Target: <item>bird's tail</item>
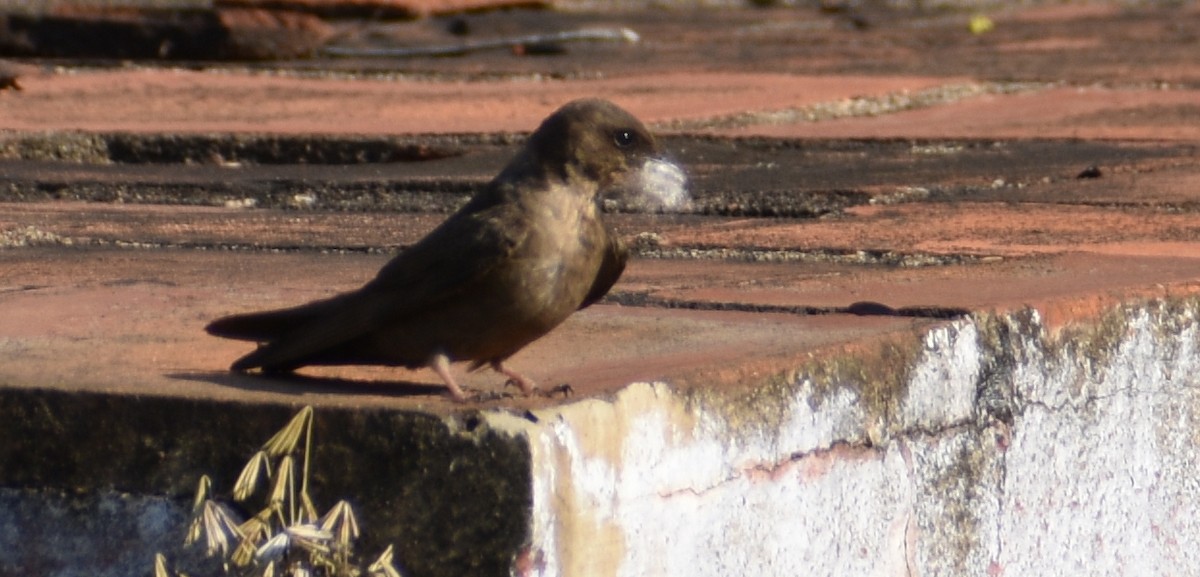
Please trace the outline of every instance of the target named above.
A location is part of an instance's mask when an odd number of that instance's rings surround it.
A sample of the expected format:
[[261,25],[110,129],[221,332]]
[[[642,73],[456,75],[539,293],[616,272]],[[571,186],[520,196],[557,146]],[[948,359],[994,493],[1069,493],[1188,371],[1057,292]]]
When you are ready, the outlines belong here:
[[296,368],[289,366],[271,366],[266,361],[272,348],[269,343],[275,342],[311,321],[312,315],[297,309],[280,310],[227,316],[214,321],[205,327],[206,332],[215,336],[239,340],[255,341],[264,345],[235,361],[230,368],[234,371],[243,372],[262,367],[263,371],[286,373]]
[[238,359],[230,366],[230,370],[236,372],[247,372],[257,368],[268,374],[284,374],[291,373],[301,365],[295,364],[273,363],[272,358],[274,350],[270,345],[264,345]]
[[[354,315],[355,308],[347,309],[347,305],[357,302],[354,292],[290,308],[228,316],[212,321],[205,329],[208,333],[219,337],[258,342],[260,347],[234,362],[231,369],[235,371],[246,371],[258,368],[270,373],[288,373],[311,362],[318,353],[357,335],[361,325],[370,320],[373,309],[367,308]],[[358,324],[346,323],[347,319],[358,320]]]
[[297,329],[312,320],[312,314],[298,309],[279,310],[228,316],[213,321],[205,327],[206,332],[212,335],[224,338],[260,342],[268,342],[273,341]]

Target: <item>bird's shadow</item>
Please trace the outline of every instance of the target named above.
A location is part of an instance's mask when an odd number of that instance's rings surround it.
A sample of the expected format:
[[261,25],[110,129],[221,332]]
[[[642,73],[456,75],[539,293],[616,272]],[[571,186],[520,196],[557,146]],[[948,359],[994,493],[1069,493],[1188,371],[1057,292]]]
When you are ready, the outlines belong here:
[[224,371],[189,371],[166,374],[167,378],[213,384],[230,388],[249,391],[279,393],[292,395],[315,394],[364,395],[400,397],[445,395],[444,385],[394,380],[360,380],[291,374],[271,375],[246,374]]

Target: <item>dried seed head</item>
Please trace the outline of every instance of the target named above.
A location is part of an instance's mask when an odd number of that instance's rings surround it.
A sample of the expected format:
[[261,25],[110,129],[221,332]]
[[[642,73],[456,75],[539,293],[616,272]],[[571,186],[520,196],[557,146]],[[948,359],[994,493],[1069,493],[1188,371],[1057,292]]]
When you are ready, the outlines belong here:
[[292,452],[296,447],[300,437],[310,426],[314,409],[310,406],[306,406],[294,416],[288,424],[263,445],[263,449],[272,457],[278,457]]
[[266,450],[260,450],[248,461],[238,478],[234,487],[234,499],[239,502],[244,501],[250,497],[257,486],[260,475],[265,474],[269,479],[270,473],[270,462]]
[[193,504],[193,512],[198,513],[206,500],[208,499],[211,489],[211,480],[208,475],[202,475],[199,480],[196,493]]
[[272,507],[281,507],[290,491],[293,486],[294,472],[294,461],[291,456],[284,456],[280,462],[274,484],[269,499],[269,501]]
[[385,551],[368,567],[368,574],[372,577],[402,577],[402,575],[395,567],[393,561],[394,553],[393,546],[389,545]]
[[345,548],[349,546],[351,541],[359,537],[359,527],[352,508],[345,500],[338,502],[320,521],[321,528],[332,533],[335,541],[340,547]]
[[211,500],[205,500],[202,507],[201,520],[202,532],[206,542],[206,551],[209,556],[219,553],[224,556],[232,543],[236,540],[241,540],[243,536],[239,528],[240,523],[230,509],[221,503]]

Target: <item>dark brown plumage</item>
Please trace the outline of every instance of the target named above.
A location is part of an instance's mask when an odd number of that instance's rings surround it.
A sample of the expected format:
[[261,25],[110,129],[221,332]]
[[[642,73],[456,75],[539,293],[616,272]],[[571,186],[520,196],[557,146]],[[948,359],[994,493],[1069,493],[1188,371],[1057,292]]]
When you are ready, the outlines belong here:
[[608,101],[590,99],[569,103],[545,120],[507,167],[480,193],[436,229],[383,267],[374,279],[358,290],[293,308],[225,317],[211,323],[206,330],[216,336],[260,342],[259,348],[233,363],[232,370],[286,373],[307,365],[379,364],[412,368],[430,366],[441,376],[455,400],[466,398],[448,370],[449,362],[470,361],[474,369],[487,364],[514,380],[528,394],[535,384],[505,366],[503,361],[565,320],[570,314],[603,298],[622,273],[628,253],[619,238],[610,233],[601,220],[599,193],[618,184],[658,197],[657,204],[676,204],[684,198],[682,171],[661,159],[660,146],[638,120]]

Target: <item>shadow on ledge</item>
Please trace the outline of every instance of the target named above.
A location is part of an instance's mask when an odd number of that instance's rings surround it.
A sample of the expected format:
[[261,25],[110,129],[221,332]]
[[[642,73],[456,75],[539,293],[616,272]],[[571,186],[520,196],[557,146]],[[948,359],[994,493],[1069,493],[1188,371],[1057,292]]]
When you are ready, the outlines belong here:
[[168,372],[167,377],[172,379],[208,383],[239,390],[299,395],[310,393],[322,394],[364,395],[398,397],[427,396],[444,396],[446,389],[443,385],[399,380],[363,380],[309,376],[297,374],[283,375],[260,375],[242,374],[226,371]]

